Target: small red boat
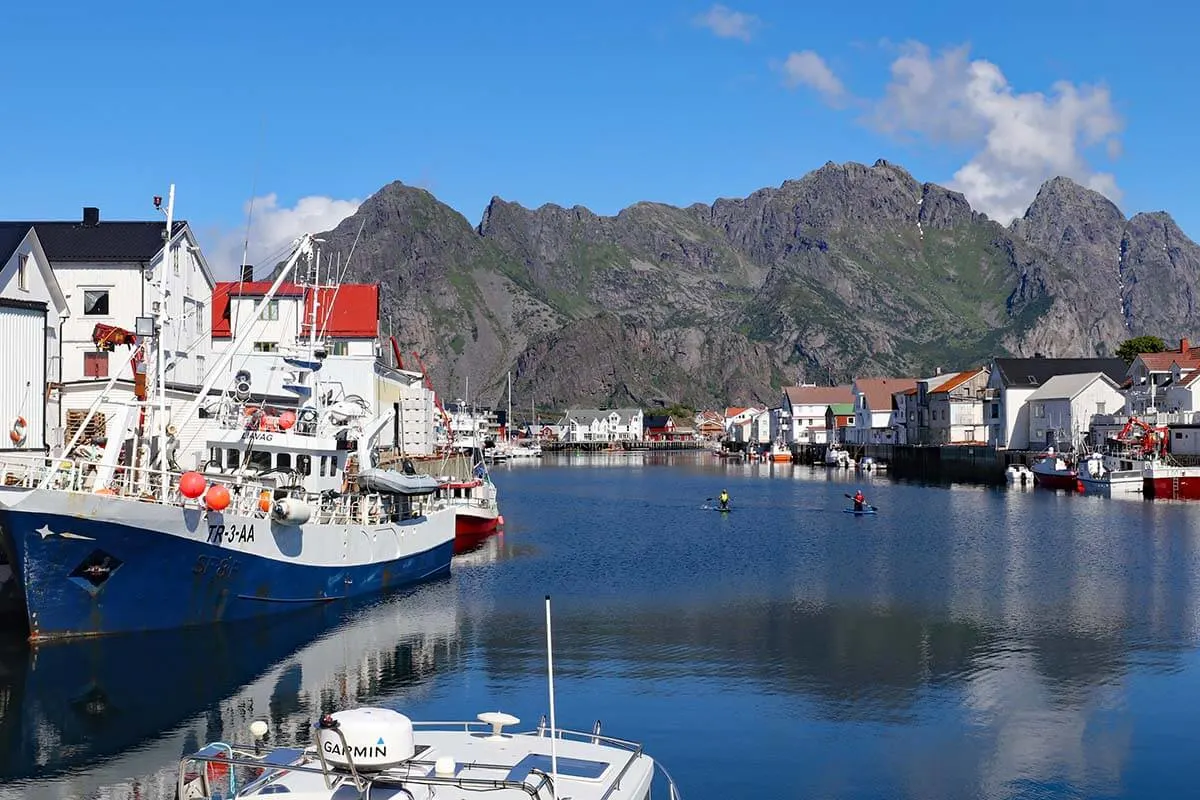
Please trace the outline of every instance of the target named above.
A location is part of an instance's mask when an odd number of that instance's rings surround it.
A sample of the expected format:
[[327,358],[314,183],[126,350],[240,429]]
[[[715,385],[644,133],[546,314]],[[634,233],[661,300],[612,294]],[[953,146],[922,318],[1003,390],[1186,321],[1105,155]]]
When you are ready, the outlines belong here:
[[440,485],[439,494],[455,511],[455,537],[454,550],[456,554],[470,550],[488,537],[498,532],[503,519],[499,512],[496,487],[489,479],[476,479],[468,481],[449,481]]
[[1062,490],[1073,492],[1080,491],[1080,483],[1077,470],[1060,455],[1053,453],[1047,453],[1043,458],[1032,465],[1031,470],[1034,476],[1035,486],[1040,486],[1047,489]]

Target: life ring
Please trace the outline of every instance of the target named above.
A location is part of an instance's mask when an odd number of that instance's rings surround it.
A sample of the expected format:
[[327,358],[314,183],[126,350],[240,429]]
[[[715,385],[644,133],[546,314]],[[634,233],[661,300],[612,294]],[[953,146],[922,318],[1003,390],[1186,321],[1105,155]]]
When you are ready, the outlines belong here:
[[14,445],[20,446],[24,444],[27,436],[27,422],[23,416],[17,416],[10,431],[10,439]]

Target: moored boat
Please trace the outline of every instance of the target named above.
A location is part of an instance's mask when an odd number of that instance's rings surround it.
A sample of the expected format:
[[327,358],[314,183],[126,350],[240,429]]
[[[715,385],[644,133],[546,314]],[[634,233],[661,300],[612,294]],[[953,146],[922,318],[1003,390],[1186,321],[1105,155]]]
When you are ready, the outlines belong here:
[[1084,493],[1110,496],[1116,494],[1141,494],[1143,490],[1145,461],[1136,460],[1130,455],[1093,452],[1083,461],[1078,473],[1078,479],[1083,488]]
[[1200,466],[1187,466],[1171,464],[1157,460],[1148,464],[1143,471],[1143,496],[1152,499],[1187,500],[1200,500]]
[[1033,473],[1035,485],[1044,488],[1074,492],[1079,490],[1079,483],[1077,470],[1060,454],[1050,452],[1032,465],[1031,472]]
[[[179,413],[168,413],[157,370],[135,385],[135,399],[111,398],[116,372],[63,452],[71,454],[102,399],[120,406],[99,462],[38,455],[0,458],[0,537],[23,595],[32,640],[164,629],[255,617],[351,598],[448,573],[454,540],[454,512],[434,504],[435,483],[405,493],[369,490],[349,479],[352,455],[360,468],[372,469],[376,440],[393,412],[372,418],[341,405],[324,406],[314,390],[293,409],[271,410],[251,402],[248,374],[238,374],[231,392],[209,409],[195,436],[203,437],[206,463],[186,472],[172,465],[178,433],[197,413],[230,359],[245,346],[253,332],[250,325],[218,359],[195,398]],[[301,258],[313,256],[313,238],[305,233],[256,310],[255,322]],[[153,316],[138,325],[137,357],[150,364],[160,320]],[[304,381],[320,367],[318,357],[297,380]]]

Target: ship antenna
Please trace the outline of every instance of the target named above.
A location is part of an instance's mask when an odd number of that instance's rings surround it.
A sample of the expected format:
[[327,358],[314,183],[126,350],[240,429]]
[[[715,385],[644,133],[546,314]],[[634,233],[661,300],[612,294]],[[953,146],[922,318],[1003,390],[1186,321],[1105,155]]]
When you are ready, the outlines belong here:
[[547,655],[550,735],[551,739],[550,747],[551,751],[551,787],[553,800],[557,800],[557,781],[558,777],[557,768],[556,726],[553,677],[552,633],[551,618],[551,600],[550,595],[545,595],[546,619]]

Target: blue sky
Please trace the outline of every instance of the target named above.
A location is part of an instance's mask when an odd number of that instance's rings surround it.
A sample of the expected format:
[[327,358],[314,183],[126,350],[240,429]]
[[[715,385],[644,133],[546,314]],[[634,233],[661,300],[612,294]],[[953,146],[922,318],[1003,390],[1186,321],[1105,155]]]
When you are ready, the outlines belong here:
[[21,4],[6,10],[6,60],[0,83],[11,112],[0,136],[0,219],[75,218],[83,205],[99,205],[103,218],[152,218],[151,196],[177,183],[177,215],[193,221],[213,262],[239,258],[248,198],[257,197],[251,259],[303,230],[327,228],[392,179],[426,187],[476,224],[493,194],[531,206],[552,202],[612,213],[640,199],[682,204],[740,195],[801,176],[829,160],[871,162],[880,156],[907,167],[917,178],[961,188],[976,206],[998,217],[1021,211],[1044,179],[1061,172],[1108,193],[1126,213],[1168,209],[1189,235],[1200,238],[1191,142],[1199,101],[1189,89],[1190,35],[1200,13],[1178,5],[1166,16],[1112,2],[911,3],[691,2],[484,2],[237,3],[216,1],[204,4],[93,3]]

